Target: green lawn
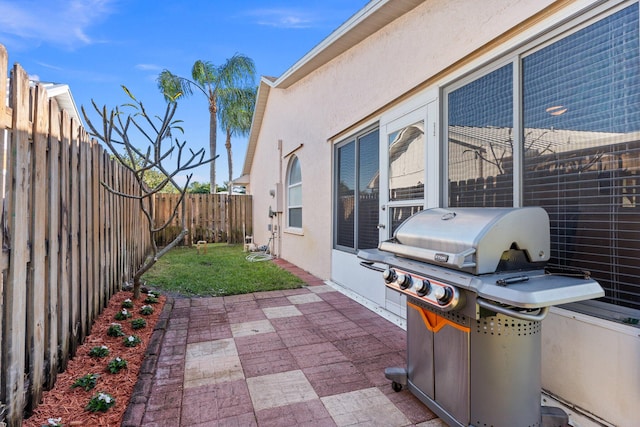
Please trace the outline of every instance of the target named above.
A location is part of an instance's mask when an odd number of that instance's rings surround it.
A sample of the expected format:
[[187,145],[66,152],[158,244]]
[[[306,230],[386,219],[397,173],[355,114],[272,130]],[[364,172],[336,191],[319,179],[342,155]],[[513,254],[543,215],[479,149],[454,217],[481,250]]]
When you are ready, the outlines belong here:
[[243,245],[209,244],[207,252],[198,254],[196,248],[182,247],[175,248],[161,258],[157,262],[142,278],[148,287],[175,295],[192,296],[219,296],[232,295],[263,291],[299,288],[303,282],[296,276],[268,261],[260,262],[251,262],[246,259],[248,254],[243,251]]

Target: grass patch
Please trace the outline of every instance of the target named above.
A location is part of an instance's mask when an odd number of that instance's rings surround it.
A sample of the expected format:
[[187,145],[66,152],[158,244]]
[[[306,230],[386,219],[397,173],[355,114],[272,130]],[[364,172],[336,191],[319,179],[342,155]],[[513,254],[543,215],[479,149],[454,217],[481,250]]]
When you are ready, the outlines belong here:
[[218,244],[209,244],[207,252],[198,254],[196,248],[180,247],[173,249],[161,258],[155,264],[142,278],[150,287],[169,293],[187,296],[220,296],[233,295],[264,291],[299,288],[303,283],[301,279],[271,262],[251,262],[246,259],[247,253],[243,252],[243,245],[229,245],[222,243]]

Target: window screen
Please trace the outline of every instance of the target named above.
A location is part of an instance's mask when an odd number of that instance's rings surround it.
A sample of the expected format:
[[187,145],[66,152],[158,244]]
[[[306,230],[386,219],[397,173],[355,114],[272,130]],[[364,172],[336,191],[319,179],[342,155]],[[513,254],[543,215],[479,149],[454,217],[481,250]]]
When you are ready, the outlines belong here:
[[544,206],[551,218],[552,263],[589,270],[606,290],[606,301],[640,310],[640,154],[640,51],[637,3],[564,38],[522,59],[524,173],[523,181],[524,205]]
[[375,129],[366,132],[343,144],[338,145],[336,149],[336,209],[335,213],[336,218],[335,247],[352,250],[374,248],[378,246],[379,181],[379,131]]
[[355,231],[354,227],[355,221],[355,188],[356,181],[355,169],[356,165],[355,150],[356,142],[354,140],[338,148],[336,159],[337,168],[336,215],[336,245],[354,249],[355,239]]
[[513,65],[509,64],[449,93],[448,98],[448,163],[449,207],[496,207],[513,206]]

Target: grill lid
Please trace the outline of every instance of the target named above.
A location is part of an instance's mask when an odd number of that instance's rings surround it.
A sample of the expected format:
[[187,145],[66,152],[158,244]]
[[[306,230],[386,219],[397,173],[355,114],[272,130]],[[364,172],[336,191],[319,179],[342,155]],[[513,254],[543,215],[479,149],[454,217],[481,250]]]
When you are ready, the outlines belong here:
[[443,266],[475,274],[493,273],[502,270],[512,269],[514,265],[520,268],[531,268],[543,266],[550,258],[550,245],[549,219],[545,210],[539,207],[520,208],[434,208],[421,211],[411,216],[397,228],[392,239],[380,243],[379,249],[399,256]]

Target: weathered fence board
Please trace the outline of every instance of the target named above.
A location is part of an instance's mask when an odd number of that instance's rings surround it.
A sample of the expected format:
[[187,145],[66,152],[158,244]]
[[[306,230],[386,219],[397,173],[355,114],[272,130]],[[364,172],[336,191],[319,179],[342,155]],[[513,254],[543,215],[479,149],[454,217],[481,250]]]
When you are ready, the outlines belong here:
[[23,407],[26,336],[25,331],[27,292],[26,293],[27,274],[29,223],[15,213],[19,212],[28,216],[31,172],[30,168],[29,125],[29,105],[28,98],[29,86],[27,73],[17,65],[12,71],[10,100],[13,111],[12,136],[10,141],[8,159],[9,190],[7,197],[11,200],[9,215],[9,248],[11,252],[9,264],[8,280],[5,286],[5,312],[3,318],[4,337],[2,353],[4,370],[2,371],[4,395],[10,398],[1,399],[6,403],[8,413],[14,416],[22,413]]

